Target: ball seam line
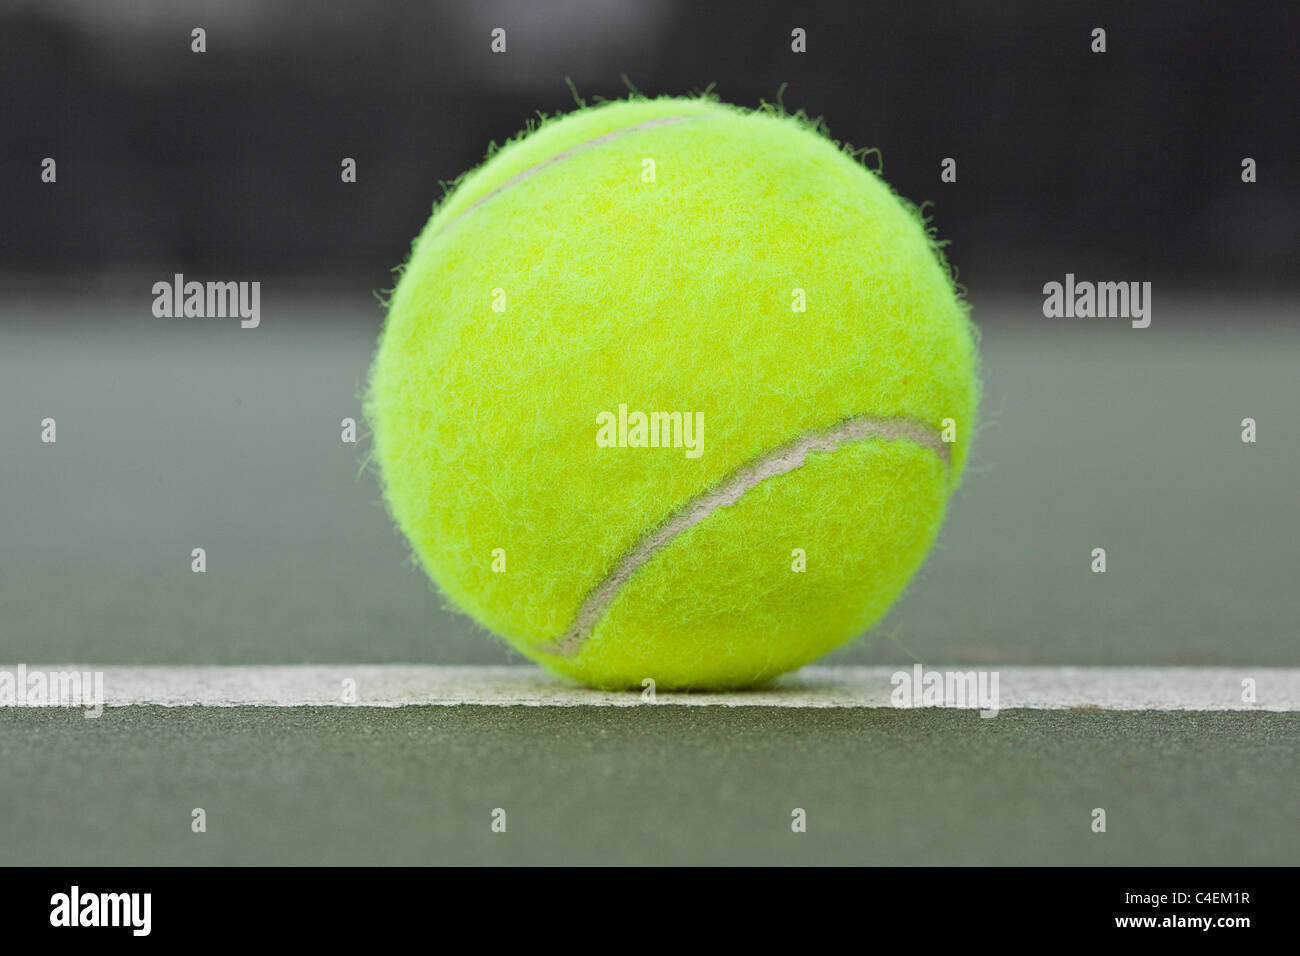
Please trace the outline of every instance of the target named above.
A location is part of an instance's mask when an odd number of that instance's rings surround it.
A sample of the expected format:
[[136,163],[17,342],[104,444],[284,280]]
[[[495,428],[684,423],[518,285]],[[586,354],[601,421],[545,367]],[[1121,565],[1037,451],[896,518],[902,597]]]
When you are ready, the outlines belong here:
[[685,115],[654,118],[648,121],[612,131],[564,150],[531,167],[520,172],[489,192],[478,198],[439,229],[435,236],[439,236],[461,219],[485,203],[506,190],[532,178],[549,168],[579,153],[615,140],[628,134],[697,118]]
[[568,658],[576,656],[592,633],[600,618],[633,574],[681,535],[721,508],[734,504],[746,493],[767,479],[790,473],[803,465],[809,453],[833,452],[848,444],[868,440],[909,441],[932,450],[946,466],[951,464],[950,448],[936,429],[921,421],[905,417],[856,416],[828,429],[809,432],[792,441],[778,447],[738,469],[720,483],[685,504],[643,537],[614,567],[580,605],[571,627],[557,639],[536,649],[539,653]]

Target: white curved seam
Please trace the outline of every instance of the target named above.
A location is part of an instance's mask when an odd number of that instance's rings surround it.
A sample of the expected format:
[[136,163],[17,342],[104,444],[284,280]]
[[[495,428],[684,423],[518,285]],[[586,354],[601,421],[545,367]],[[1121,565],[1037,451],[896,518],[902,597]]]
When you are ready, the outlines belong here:
[[506,190],[536,176],[548,168],[566,160],[579,153],[618,139],[632,133],[685,121],[691,116],[669,116],[654,119],[610,132],[579,144],[549,157],[545,160],[516,174],[504,183],[477,199],[454,217],[440,230],[439,234],[480,206]]
[[678,537],[721,508],[730,506],[763,481],[795,470],[803,465],[809,453],[832,452],[849,443],[875,439],[894,441],[910,441],[933,450],[945,464],[950,464],[950,448],[934,428],[913,419],[864,416],[848,419],[827,430],[808,433],[768,453],[736,471],[719,485],[688,502],[650,532],[622,558],[581,604],[572,625],[563,635],[538,650],[542,653],[564,657],[575,657],[592,632],[601,616],[633,574]]

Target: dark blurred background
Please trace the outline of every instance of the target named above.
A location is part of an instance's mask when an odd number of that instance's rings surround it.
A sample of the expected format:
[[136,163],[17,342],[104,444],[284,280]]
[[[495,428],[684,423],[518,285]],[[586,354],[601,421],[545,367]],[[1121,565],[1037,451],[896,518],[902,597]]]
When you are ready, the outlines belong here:
[[[585,99],[626,95],[623,77],[648,96],[711,89],[742,106],[783,97],[785,107],[823,116],[835,137],[881,150],[886,178],[911,200],[935,200],[935,223],[966,283],[1040,286],[1047,276],[1093,269],[1136,280],[1181,275],[1198,284],[1291,285],[1300,262],[1299,4],[1271,2],[953,2],[697,3],[684,0],[588,0],[321,4],[307,0],[11,0],[0,4],[0,207],[0,279],[23,273],[97,274],[101,282],[129,272],[236,270],[243,273],[353,274],[382,288],[448,181],[480,160],[487,144],[513,135],[531,116],[574,107],[566,76]],[[958,183],[941,184],[938,165],[945,156],[958,160]],[[58,160],[58,187],[40,183],[40,162]],[[1248,156],[1258,161],[1258,183],[1242,184],[1240,162]],[[340,183],[342,158],[358,160],[359,183]],[[507,53],[490,52],[490,30],[507,30]],[[190,30],[206,29],[207,53],[190,52]],[[1107,53],[1089,52],[1094,27],[1106,29]],[[807,31],[807,53],[791,52],[791,30]]]

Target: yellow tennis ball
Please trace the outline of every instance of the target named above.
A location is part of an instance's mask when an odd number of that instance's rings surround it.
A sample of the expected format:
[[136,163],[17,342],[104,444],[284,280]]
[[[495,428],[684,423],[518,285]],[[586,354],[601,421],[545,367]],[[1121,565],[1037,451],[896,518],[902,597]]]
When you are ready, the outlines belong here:
[[974,331],[939,251],[916,210],[809,122],[767,110],[747,111],[705,99],[626,100],[577,111],[513,140],[460,180],[421,233],[392,296],[365,403],[389,509],[432,578],[454,605],[552,671],[601,687],[728,688],[755,685],[799,666],[859,634],[883,615],[925,558],[968,453],[978,396]]

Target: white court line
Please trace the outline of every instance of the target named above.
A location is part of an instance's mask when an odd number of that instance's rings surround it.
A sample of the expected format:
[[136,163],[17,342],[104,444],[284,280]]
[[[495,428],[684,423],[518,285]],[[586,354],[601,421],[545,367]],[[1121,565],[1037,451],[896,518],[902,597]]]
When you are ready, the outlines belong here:
[[[532,666],[474,667],[411,665],[208,666],[190,667],[57,665],[28,665],[25,672],[102,671],[105,706],[359,706],[466,705],[547,707],[651,705],[639,692],[611,693],[587,689],[549,676]],[[924,672],[998,674],[998,708],[1208,711],[1295,711],[1300,708],[1300,669],[1263,667],[1186,668],[1180,667],[1009,667],[981,671],[973,667],[926,667]],[[655,705],[712,706],[768,706],[798,708],[891,708],[892,676],[901,673],[914,676],[912,668],[814,666],[784,677],[766,689],[736,693],[686,694],[658,693]],[[1243,701],[1243,682],[1253,683],[1256,703]],[[3,675],[16,673],[16,666],[0,665],[0,690],[4,688]],[[355,686],[355,701],[344,700],[344,690]],[[0,694],[0,707],[12,696]]]

